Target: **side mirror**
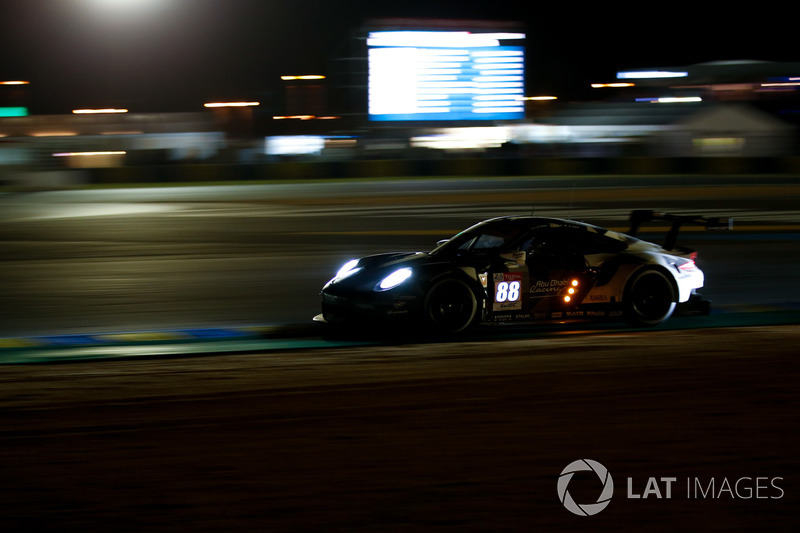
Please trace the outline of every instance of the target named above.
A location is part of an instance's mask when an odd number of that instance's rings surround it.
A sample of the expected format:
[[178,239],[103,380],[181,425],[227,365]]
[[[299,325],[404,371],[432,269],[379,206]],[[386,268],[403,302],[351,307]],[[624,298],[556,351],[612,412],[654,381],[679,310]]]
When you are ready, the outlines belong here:
[[438,247],[448,242],[450,240],[448,239],[443,239],[438,241],[437,240],[436,246]]

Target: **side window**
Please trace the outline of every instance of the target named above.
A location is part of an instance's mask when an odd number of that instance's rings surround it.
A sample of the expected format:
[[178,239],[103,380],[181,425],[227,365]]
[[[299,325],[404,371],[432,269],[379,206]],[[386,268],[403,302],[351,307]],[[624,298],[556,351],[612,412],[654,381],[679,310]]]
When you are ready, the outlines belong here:
[[584,232],[563,228],[550,228],[536,232],[525,244],[529,264],[532,270],[540,274],[546,271],[557,269],[579,270],[585,267],[585,262],[583,249],[586,242]]
[[496,224],[486,228],[474,237],[466,241],[459,246],[458,250],[462,252],[471,252],[484,253],[493,250],[498,250],[511,249],[516,246],[522,233],[522,229],[518,225],[508,224]]
[[483,250],[497,248],[501,247],[505,242],[505,238],[501,236],[489,234],[482,234],[475,242],[473,248],[475,250]]
[[470,249],[476,240],[475,236],[474,238],[469,239],[467,240],[459,246],[458,245],[458,250],[462,252]]
[[520,250],[526,252],[526,255],[530,257],[533,253],[534,254],[544,240],[543,236],[540,231],[537,231],[528,236],[523,242],[521,246],[520,245]]

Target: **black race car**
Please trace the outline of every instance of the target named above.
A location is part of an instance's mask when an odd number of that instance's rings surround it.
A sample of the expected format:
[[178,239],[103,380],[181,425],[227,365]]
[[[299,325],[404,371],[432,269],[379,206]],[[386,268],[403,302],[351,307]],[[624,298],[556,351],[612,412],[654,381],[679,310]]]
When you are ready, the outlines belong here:
[[[322,311],[314,320],[331,324],[369,325],[376,322],[401,321],[445,333],[460,333],[479,323],[505,323],[577,319],[623,319],[635,326],[654,326],[668,319],[680,304],[707,312],[708,304],[695,291],[703,286],[704,274],[695,263],[696,252],[675,246],[681,224],[689,222],[712,228],[727,228],[731,222],[695,216],[682,216],[639,210],[631,213],[631,229],[625,234],[570,220],[529,216],[510,216],[483,221],[438,244],[432,251],[379,254],[351,260],[344,265],[321,291]],[[651,220],[667,220],[672,225],[662,246],[635,238],[641,224]]]

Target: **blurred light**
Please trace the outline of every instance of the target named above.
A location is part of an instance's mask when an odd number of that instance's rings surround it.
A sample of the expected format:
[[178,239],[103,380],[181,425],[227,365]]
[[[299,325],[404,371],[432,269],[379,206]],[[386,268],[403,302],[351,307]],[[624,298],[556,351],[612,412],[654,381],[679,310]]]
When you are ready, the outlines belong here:
[[485,56],[480,56],[477,54],[473,54],[474,62],[479,69],[482,63],[485,69],[487,64],[490,68],[502,68],[507,64],[512,64],[511,68],[518,64],[522,56],[522,53],[515,53],[513,54],[504,52],[502,56],[497,55]]
[[28,109],[24,107],[0,107],[0,117],[22,117],[28,115]]
[[627,72],[617,72],[617,79],[661,79],[683,77],[688,77],[688,72],[658,71],[631,71]]
[[77,132],[69,131],[45,131],[41,132],[37,132],[31,133],[31,137],[52,137],[73,136],[77,136],[78,134]]
[[512,141],[519,144],[538,144],[561,143],[571,144],[592,143],[629,143],[638,142],[653,135],[670,129],[667,125],[614,125],[610,124],[596,125],[573,126],[541,124],[521,124],[511,126],[512,136]]
[[16,80],[12,80],[10,81],[0,81],[0,85],[14,86],[15,85],[27,85],[31,82],[26,81]]
[[285,115],[281,116],[273,116],[273,120],[310,120],[317,118],[313,115]]
[[522,100],[527,101],[546,101],[557,100],[557,96],[533,96],[531,97],[523,97]]
[[702,102],[702,97],[666,97],[664,98],[659,98],[657,102],[660,103],[683,103]]
[[85,152],[67,152],[55,153],[51,155],[58,157],[95,156],[122,155],[126,155],[127,151],[89,151]]
[[71,112],[74,114],[121,114],[128,113],[128,109],[110,108],[102,108],[98,109],[76,109]]
[[128,130],[124,131],[105,131],[101,132],[101,135],[139,135],[144,134],[144,131],[138,130]]
[[[473,81],[481,83],[491,82],[495,83],[500,82],[513,82],[524,81],[523,76],[501,76],[493,75],[489,76],[482,75],[473,77]],[[509,86],[513,87],[518,85],[514,84]],[[486,85],[481,85],[482,88]]]
[[738,137],[713,137],[711,138],[703,138],[693,139],[692,142],[695,149],[703,153],[738,153],[743,147],[746,139]]
[[493,33],[479,34],[481,35],[493,38],[500,40],[516,40],[525,39],[526,35],[523,33],[510,33],[506,32],[504,33]]
[[637,98],[636,101],[639,102],[662,103],[683,103],[702,102],[702,97],[662,97],[658,98],[652,97],[654,98]]
[[250,107],[259,106],[261,102],[247,101],[235,101],[233,102],[215,102],[205,103],[203,107],[210,108],[214,108],[237,107]]
[[[482,47],[495,47],[500,46],[498,39],[499,34],[475,34],[468,32],[409,31],[385,31],[370,33],[367,42],[367,46],[390,47],[436,47],[459,48]],[[524,34],[512,34],[519,36],[517,38],[524,38]]]
[[355,148],[358,144],[358,140],[355,138],[347,136],[339,136],[335,137],[330,137],[325,139],[325,148]]
[[90,3],[94,5],[93,13],[96,14],[103,12],[112,13],[116,13],[119,15],[125,15],[129,13],[141,13],[142,8],[149,9],[167,3],[160,0],[90,0]]
[[[524,55],[524,52],[517,50],[492,50],[488,51],[476,51],[471,54],[473,57],[480,58],[487,58],[485,57],[494,58],[513,57],[515,56],[520,57]],[[503,61],[503,59],[499,59],[496,61]],[[523,36],[519,38],[525,38]]]
[[154,0],[95,0],[95,4],[99,5],[108,6],[133,6],[140,7],[144,4],[148,3],[154,3]]
[[599,83],[591,84],[591,88],[620,88],[633,87],[636,85],[633,83],[629,83],[621,82],[619,83]]
[[319,80],[327,78],[323,75],[285,75],[280,78],[285,81],[302,80]]
[[296,136],[274,136],[265,138],[265,150],[268,155],[273,155],[277,156],[286,155],[299,155],[318,154],[325,148],[325,139],[321,136],[298,135]]
[[761,87],[796,87],[800,86],[800,81],[796,81],[798,82],[787,82],[769,83],[765,83],[761,84]]
[[436,134],[413,137],[409,140],[412,147],[451,150],[466,150],[475,149],[498,148],[511,140],[510,128],[500,126],[496,127],[481,127],[447,128],[440,129]]
[[273,120],[332,120],[339,119],[342,117],[336,116],[327,116],[305,115],[282,115],[280,116],[272,116]]
[[477,114],[488,113],[520,113],[524,112],[524,109],[520,107],[492,107],[488,108],[484,107],[485,108],[474,108],[471,112]]

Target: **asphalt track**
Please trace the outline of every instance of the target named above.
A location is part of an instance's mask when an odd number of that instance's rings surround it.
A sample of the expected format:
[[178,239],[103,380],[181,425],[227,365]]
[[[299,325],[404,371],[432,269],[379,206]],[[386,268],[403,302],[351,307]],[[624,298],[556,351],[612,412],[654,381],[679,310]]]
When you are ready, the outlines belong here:
[[800,262],[800,186],[787,177],[765,177],[580,178],[406,180],[107,190],[80,190],[0,195],[0,280],[0,337],[6,345],[39,342],[41,336],[96,335],[158,335],[165,331],[219,330],[306,323],[318,310],[318,290],[344,261],[354,256],[385,251],[430,249],[434,242],[484,218],[511,213],[530,213],[573,218],[625,230],[627,214],[631,208],[647,207],[734,217],[736,230],[727,234],[698,233],[687,227],[681,243],[701,251],[698,262],[707,274],[706,294],[719,310],[737,306],[785,306],[800,302],[795,266]]
[[[63,332],[5,336],[0,345],[0,471],[0,531],[607,531],[797,531],[800,487],[798,383],[796,268],[796,186],[784,181],[727,193],[720,210],[737,208],[754,217],[744,242],[764,253],[775,274],[772,279],[753,277],[749,261],[718,273],[723,304],[712,316],[677,318],[654,330],[631,330],[619,325],[585,327],[549,326],[481,331],[457,342],[415,338],[394,339],[333,337],[292,321],[276,325]],[[557,485],[562,469],[577,459],[592,459],[606,466],[616,485],[608,507],[593,517],[574,516],[560,503]],[[358,216],[328,227],[303,226],[300,246],[323,236],[330,244],[391,238],[392,226],[365,227]],[[288,210],[341,209],[345,203],[373,204],[377,189],[354,195],[350,184],[339,200],[293,196],[269,201]],[[594,503],[602,487],[595,478],[578,474],[568,488],[577,503]],[[30,204],[15,203],[14,219],[5,210],[7,235],[23,235],[32,214]],[[427,209],[432,198],[422,199],[405,183],[386,185],[403,198],[403,212],[412,204]],[[15,265],[42,265],[35,242],[9,237],[8,247],[32,254]],[[551,191],[574,207],[604,195],[594,188],[573,194]],[[713,239],[703,242],[711,266],[728,259],[728,243],[714,245]],[[55,250],[68,265],[75,250],[90,255],[96,243],[71,240],[70,252]],[[127,243],[121,252],[106,240],[102,248],[115,257],[129,258],[139,245]],[[435,236],[415,218],[411,227],[427,240]],[[468,189],[497,188],[497,182],[469,181]],[[457,226],[465,216],[459,211],[439,216]],[[669,499],[663,479],[675,478]],[[676,205],[692,204],[674,191]],[[89,207],[108,209],[105,198]],[[280,235],[286,228],[278,223],[270,230]],[[63,207],[74,214],[73,201]]]

